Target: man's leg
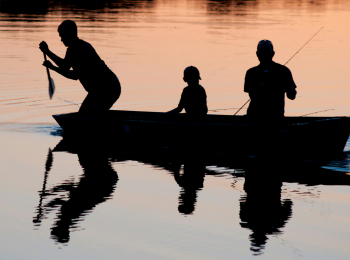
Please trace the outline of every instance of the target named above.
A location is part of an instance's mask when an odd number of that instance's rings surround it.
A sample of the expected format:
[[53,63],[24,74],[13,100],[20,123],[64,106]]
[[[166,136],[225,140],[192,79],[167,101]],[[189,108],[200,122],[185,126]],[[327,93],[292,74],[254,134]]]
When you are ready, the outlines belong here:
[[119,98],[121,93],[121,89],[118,81],[114,82],[113,82],[115,86],[113,86],[112,90],[109,90],[102,93],[100,92],[92,92],[88,93],[79,110],[79,113],[87,115],[101,115],[109,111],[109,110],[118,99]]

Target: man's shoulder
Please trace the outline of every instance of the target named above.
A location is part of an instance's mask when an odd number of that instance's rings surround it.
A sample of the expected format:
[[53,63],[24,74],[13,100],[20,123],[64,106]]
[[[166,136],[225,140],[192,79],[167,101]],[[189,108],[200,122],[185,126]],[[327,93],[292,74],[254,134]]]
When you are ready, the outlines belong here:
[[274,62],[273,63],[273,67],[278,70],[288,72],[290,72],[289,68],[284,65]]
[[69,46],[67,50],[78,50],[80,51],[86,49],[84,50],[89,49],[94,49],[91,44],[81,39],[78,39],[76,43],[74,44],[75,45]]
[[255,71],[259,70],[259,65],[255,66],[247,70],[247,73],[255,72]]

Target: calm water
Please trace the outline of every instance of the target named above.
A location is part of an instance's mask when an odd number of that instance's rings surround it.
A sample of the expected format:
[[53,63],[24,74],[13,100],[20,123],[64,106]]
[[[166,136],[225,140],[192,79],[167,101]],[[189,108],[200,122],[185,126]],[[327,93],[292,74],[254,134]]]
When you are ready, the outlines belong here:
[[[76,111],[86,94],[78,82],[69,81],[52,72],[57,91],[52,101],[48,99],[46,75],[38,45],[41,40],[47,41],[51,50],[62,56],[66,53],[55,29],[63,19],[74,19],[78,24],[80,37],[92,44],[111,69],[119,76],[122,86],[122,96],[113,108],[135,110],[166,111],[176,107],[183,87],[182,74],[184,68],[192,64],[201,70],[202,84],[207,89],[209,110],[240,107],[249,97],[243,91],[244,76],[247,69],[257,64],[255,53],[256,43],[265,37],[274,43],[276,53],[275,60],[283,64],[313,35],[322,27],[318,35],[310,42],[288,63],[298,87],[297,99],[286,104],[286,115],[300,115],[321,110],[334,109],[320,115],[349,115],[350,108],[348,84],[349,80],[350,51],[348,47],[350,4],[346,1],[201,1],[63,1],[59,3],[42,1],[2,1],[0,5],[1,76],[0,95],[0,259],[253,259],[349,259],[350,186],[350,142],[342,156],[327,161],[313,162],[285,162],[255,158],[245,161],[206,154],[197,159],[192,155],[166,149],[159,151],[144,148],[126,147],[105,147],[84,146],[62,139],[60,129],[51,118],[52,114]],[[233,109],[219,113],[235,113]]]

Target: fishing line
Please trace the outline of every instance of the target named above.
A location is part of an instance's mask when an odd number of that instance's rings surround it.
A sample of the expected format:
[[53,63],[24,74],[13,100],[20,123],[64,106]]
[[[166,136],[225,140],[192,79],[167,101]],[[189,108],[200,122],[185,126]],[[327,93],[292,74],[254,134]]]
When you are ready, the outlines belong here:
[[56,98],[62,101],[71,105],[74,105],[78,107],[79,109],[79,104],[75,102],[64,99],[62,99],[56,96]]
[[[283,65],[286,65],[295,55],[299,53],[299,51],[303,49],[305,45],[306,46],[324,27],[322,27],[306,42],[289,60]],[[234,116],[250,101],[252,100],[250,99],[245,103],[241,106],[241,107],[234,115]]]
[[[72,101],[58,97],[57,96],[56,94],[56,98],[61,101],[62,101],[71,105],[74,105],[78,107],[79,109],[79,104],[73,101]],[[56,93],[59,92],[61,91],[56,91]]]

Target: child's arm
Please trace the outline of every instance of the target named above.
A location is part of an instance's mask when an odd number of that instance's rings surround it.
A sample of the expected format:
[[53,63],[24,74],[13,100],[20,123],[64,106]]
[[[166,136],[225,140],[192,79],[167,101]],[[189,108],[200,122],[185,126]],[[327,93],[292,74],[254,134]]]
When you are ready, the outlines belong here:
[[170,111],[169,111],[165,113],[172,114],[177,114],[179,113],[184,109],[185,105],[185,96],[187,96],[183,93],[185,93],[185,90],[184,90],[181,96],[180,103],[179,101],[178,107]]
[[178,107],[174,109],[167,112],[165,113],[172,114],[176,114],[180,113],[183,109],[184,108]]

